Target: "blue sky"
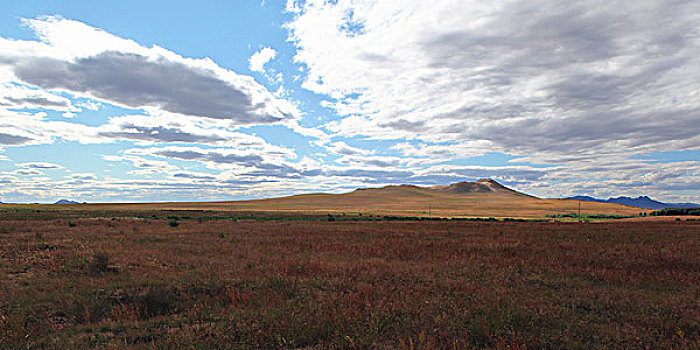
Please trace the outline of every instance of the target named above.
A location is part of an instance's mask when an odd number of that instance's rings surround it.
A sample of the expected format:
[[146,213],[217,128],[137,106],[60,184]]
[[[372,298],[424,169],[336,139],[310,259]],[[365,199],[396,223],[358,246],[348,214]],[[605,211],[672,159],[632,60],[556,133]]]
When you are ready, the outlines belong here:
[[457,0],[384,2],[291,0],[279,1],[136,2],[18,1],[0,5],[0,202],[52,202],[62,198],[91,202],[233,200],[312,192],[342,192],[357,188],[403,183],[437,185],[489,177],[527,193],[545,197],[591,195],[599,197],[648,195],[664,201],[700,202],[700,33],[697,3],[650,1],[638,6],[587,0],[571,6],[555,1],[489,3]]

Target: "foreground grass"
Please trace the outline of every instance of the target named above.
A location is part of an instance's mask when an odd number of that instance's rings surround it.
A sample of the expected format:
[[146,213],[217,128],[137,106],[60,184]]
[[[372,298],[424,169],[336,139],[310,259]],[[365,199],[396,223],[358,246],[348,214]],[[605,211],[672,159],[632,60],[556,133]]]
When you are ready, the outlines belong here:
[[466,222],[342,222],[230,220],[167,220],[168,213],[150,214],[143,219],[78,217],[74,218],[0,217],[0,348],[386,348],[409,349],[446,348],[661,348],[700,349],[700,224],[696,222],[576,224],[572,223]]

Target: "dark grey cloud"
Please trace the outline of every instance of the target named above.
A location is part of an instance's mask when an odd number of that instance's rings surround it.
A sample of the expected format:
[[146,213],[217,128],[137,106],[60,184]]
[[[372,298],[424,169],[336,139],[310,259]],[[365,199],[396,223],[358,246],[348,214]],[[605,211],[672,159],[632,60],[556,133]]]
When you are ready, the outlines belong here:
[[190,133],[178,128],[162,126],[143,126],[126,123],[119,125],[120,131],[106,131],[98,132],[99,136],[111,138],[148,141],[174,142],[195,143],[213,143],[226,140],[222,137],[214,135],[203,135]]
[[17,165],[23,168],[32,169],[55,169],[62,168],[62,166],[56,164],[45,162],[27,162],[18,164]]
[[397,120],[379,124],[380,127],[392,128],[398,130],[415,132],[419,132],[425,129],[425,121],[412,122],[405,119],[399,119]]
[[38,170],[34,169],[19,169],[13,172],[13,174],[15,174],[27,176],[33,176],[44,175],[44,173]]
[[488,123],[477,129],[471,128],[468,123],[455,124],[442,131],[457,133],[468,139],[487,137],[508,150],[526,152],[536,151],[557,154],[570,155],[559,159],[561,161],[583,159],[581,152],[596,151],[611,153],[632,152],[636,149],[652,151],[654,146],[668,142],[684,142],[688,146],[692,146],[700,131],[697,121],[689,116],[700,116],[700,108],[678,111],[672,111],[662,114],[651,111],[636,111],[632,109],[620,110],[606,110],[592,107],[592,110],[573,116],[558,118],[554,120],[543,119],[535,117],[521,118],[506,124]]
[[[667,140],[688,139],[697,135],[700,128],[692,116],[700,115],[697,110],[678,109],[671,106],[663,112],[640,109],[635,104],[634,98],[644,94],[656,84],[666,95],[668,88],[660,85],[663,78],[679,67],[692,65],[693,55],[681,54],[682,50],[690,45],[688,33],[697,32],[686,15],[699,7],[688,1],[652,2],[628,11],[611,11],[614,3],[598,4],[589,1],[575,4],[557,2],[517,3],[507,6],[488,27],[493,30],[450,32],[424,42],[424,50],[432,59],[432,66],[466,72],[476,65],[495,66],[477,74],[458,75],[458,79],[471,83],[466,87],[496,93],[519,87],[518,83],[551,73],[552,83],[543,86],[546,97],[530,97],[521,104],[504,100],[487,106],[473,103],[437,117],[455,120],[456,124],[442,128],[441,132],[458,134],[468,138],[491,140],[507,149],[518,148],[533,152],[570,152],[625,140],[629,146],[658,143]],[[598,64],[603,66],[628,55],[632,60],[613,72],[584,68],[584,64]],[[665,83],[675,85],[677,81]]]
[[241,173],[240,176],[245,176],[267,178],[272,178],[295,179],[300,180],[306,177],[310,177],[322,175],[323,171],[320,169],[314,169],[308,170],[284,164],[284,165],[264,163],[260,164],[260,168],[255,170],[248,170]]
[[365,156],[359,155],[357,156],[347,156],[340,158],[334,161],[340,164],[346,164],[355,166],[360,165],[377,167],[384,168],[391,168],[399,166],[402,162],[403,159],[396,157],[387,157]]
[[[225,165],[236,165],[245,169],[238,176],[269,177],[292,178],[300,179],[304,176],[314,176],[319,174],[312,170],[308,171],[280,162],[269,160],[261,154],[247,153],[238,154],[234,153],[226,153],[215,150],[209,151],[202,149],[184,149],[180,150],[172,149],[155,149],[149,152],[150,155],[174,159],[203,162]],[[270,156],[266,152],[264,156]]]
[[152,153],[155,155],[170,158],[189,160],[205,161],[226,164],[236,164],[244,166],[256,166],[262,163],[263,159],[260,155],[250,154],[224,154],[212,152],[212,153],[187,150],[175,151],[177,150],[159,150]]
[[378,167],[395,167],[397,166],[402,162],[398,159],[387,160],[372,158],[369,157],[361,162],[365,164]]
[[271,108],[264,103],[254,104],[249,93],[220,78],[211,71],[186,65],[163,58],[152,60],[142,55],[111,51],[69,62],[50,58],[28,58],[14,65],[14,73],[23,82],[46,89],[62,89],[78,93],[85,93],[103,99],[135,108],[148,107],[157,107],[169,112],[187,115],[230,120],[243,124],[273,123],[293,116],[278,110],[274,116],[263,111]]
[[364,153],[359,152],[354,149],[346,147],[339,147],[333,150],[340,155],[350,155],[348,156],[357,155],[361,155]]
[[97,176],[93,174],[89,173],[83,173],[81,174],[72,174],[68,176],[69,179],[74,180],[85,180],[87,181],[92,180],[96,180],[97,178]]
[[667,191],[696,191],[700,186],[700,180],[694,180],[696,181],[682,182],[674,182],[664,183],[658,184],[659,189]]
[[4,98],[8,103],[0,102],[0,105],[4,106],[13,107],[21,107],[26,106],[56,108],[56,107],[61,108],[70,107],[70,103],[66,100],[59,100],[51,99],[43,97],[32,97],[18,98],[6,97]]
[[340,155],[351,156],[358,156],[367,154],[369,152],[365,150],[350,146],[349,146],[343,142],[339,142],[332,145],[329,150]]
[[31,142],[32,140],[31,138],[27,138],[27,137],[8,134],[4,133],[0,133],[0,145],[19,145]]
[[181,178],[199,180],[215,180],[216,178],[215,176],[209,175],[204,175],[187,173],[177,172],[178,173],[173,173],[172,176],[176,178]]

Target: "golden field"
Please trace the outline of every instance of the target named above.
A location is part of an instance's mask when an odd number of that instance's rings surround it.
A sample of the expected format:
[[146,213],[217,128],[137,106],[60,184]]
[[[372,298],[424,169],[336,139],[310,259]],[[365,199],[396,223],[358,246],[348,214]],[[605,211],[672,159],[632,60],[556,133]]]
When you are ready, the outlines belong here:
[[[371,189],[360,189],[346,194],[307,194],[276,198],[241,201],[208,202],[135,203],[113,204],[14,205],[0,205],[0,208],[11,208],[73,210],[202,210],[240,212],[258,212],[285,215],[323,215],[328,214],[365,215],[424,216],[447,217],[540,218],[547,216],[578,213],[579,201],[563,199],[542,199],[524,194],[504,187],[490,180],[481,180],[476,182],[462,183],[441,187],[420,187],[407,185],[393,186]],[[617,204],[581,202],[581,215],[609,215],[634,216],[647,210]]]

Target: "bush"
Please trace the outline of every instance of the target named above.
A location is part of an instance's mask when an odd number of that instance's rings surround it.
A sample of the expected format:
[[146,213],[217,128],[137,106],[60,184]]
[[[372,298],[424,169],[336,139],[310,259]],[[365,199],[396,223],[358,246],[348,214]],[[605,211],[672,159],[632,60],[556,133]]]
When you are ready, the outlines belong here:
[[89,274],[94,275],[98,275],[110,271],[110,264],[111,258],[108,254],[104,253],[98,253],[93,256],[93,258],[87,263],[86,267]]
[[146,294],[141,298],[140,303],[141,316],[144,318],[149,318],[154,316],[163,315],[174,309],[178,299],[175,293],[162,286],[156,286],[150,288]]
[[170,220],[168,224],[169,224],[170,227],[175,227],[179,226],[179,222],[174,220]]

